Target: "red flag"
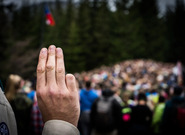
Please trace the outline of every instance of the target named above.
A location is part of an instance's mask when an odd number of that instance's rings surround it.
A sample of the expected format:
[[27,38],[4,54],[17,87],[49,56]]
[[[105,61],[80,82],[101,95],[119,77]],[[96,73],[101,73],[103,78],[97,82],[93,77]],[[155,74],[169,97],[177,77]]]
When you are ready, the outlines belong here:
[[48,6],[46,4],[45,8],[46,22],[47,25],[54,26],[55,24],[54,18],[53,17],[50,11]]

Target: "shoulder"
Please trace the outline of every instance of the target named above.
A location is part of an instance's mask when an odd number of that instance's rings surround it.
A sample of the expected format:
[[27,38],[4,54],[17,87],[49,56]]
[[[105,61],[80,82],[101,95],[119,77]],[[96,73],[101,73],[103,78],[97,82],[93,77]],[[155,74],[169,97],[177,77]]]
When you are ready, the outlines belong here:
[[1,89],[0,87],[0,105],[7,106],[9,106],[8,102],[2,90]]
[[33,103],[31,99],[27,97],[28,96],[24,93],[17,93],[14,100],[11,102],[11,105],[16,106],[17,109],[23,108],[21,109],[25,108],[23,109],[30,108],[31,107]]
[[[4,130],[5,129],[6,129],[6,133],[17,135],[16,123],[14,113],[10,105],[1,89],[0,90],[0,115],[1,113],[0,118],[1,116],[0,123],[0,135],[1,133],[4,134],[5,133],[2,133]],[[1,129],[2,127],[4,129],[2,130]]]
[[80,94],[83,94],[85,91],[85,89],[80,89],[79,93],[80,91]]
[[93,89],[92,89],[88,92],[92,93],[90,94],[96,97],[98,97],[97,91]]
[[80,89],[79,93],[81,97],[84,93],[84,89]]
[[33,97],[35,95],[36,91],[32,90],[31,92],[26,95],[29,97]]

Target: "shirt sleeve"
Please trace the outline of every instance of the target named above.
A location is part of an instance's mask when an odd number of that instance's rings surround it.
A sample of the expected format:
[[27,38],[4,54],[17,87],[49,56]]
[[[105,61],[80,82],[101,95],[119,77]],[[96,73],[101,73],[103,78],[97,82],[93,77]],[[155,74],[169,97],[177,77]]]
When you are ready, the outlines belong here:
[[43,135],[80,135],[80,134],[77,128],[73,125],[65,121],[59,120],[50,120],[46,122],[44,126],[44,128],[42,134]]
[[5,96],[0,87],[0,134],[1,135],[1,133],[4,134],[17,135],[17,127],[14,113],[11,106]]

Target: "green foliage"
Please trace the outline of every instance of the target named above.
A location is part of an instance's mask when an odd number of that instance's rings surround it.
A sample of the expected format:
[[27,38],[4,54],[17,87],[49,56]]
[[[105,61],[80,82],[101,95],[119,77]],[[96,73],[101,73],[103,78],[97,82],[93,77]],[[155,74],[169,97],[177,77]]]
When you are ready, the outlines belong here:
[[[1,77],[4,78],[10,73],[17,73],[24,77],[34,77],[39,52],[42,47],[48,47],[51,43],[62,48],[64,52],[67,72],[79,72],[85,70],[89,70],[104,65],[108,65],[128,59],[139,59],[137,58],[153,59],[161,61],[175,62],[178,60],[185,62],[183,54],[185,50],[185,41],[184,37],[185,27],[185,8],[183,3],[179,0],[176,1],[176,6],[175,10],[169,9],[164,17],[158,19],[158,11],[156,3],[156,0],[135,0],[131,5],[130,0],[115,0],[116,10],[114,12],[109,9],[108,0],[81,0],[77,4],[73,0],[69,0],[65,3],[57,0],[48,4],[55,21],[56,25],[52,27],[45,24],[44,3],[37,5],[30,5],[24,1],[23,6],[18,9],[13,8],[9,13],[5,13],[5,7],[0,0],[0,18],[4,18],[0,20],[0,48],[1,52],[0,57],[0,64],[4,66],[0,70]],[[10,13],[13,17],[9,17]]]
[[185,63],[185,59],[184,55],[185,49],[185,40],[184,36],[185,32],[185,4],[180,0],[176,0],[176,5],[175,10],[171,10],[168,6],[168,9],[165,18],[165,23],[167,26],[167,32],[166,30],[167,37],[170,47],[169,49],[168,47],[168,51],[170,55],[167,56],[169,62],[170,61],[174,61],[172,62],[181,61],[184,63]]
[[3,2],[3,0],[1,0],[0,3],[0,28],[1,26],[0,31],[0,66],[1,64],[0,73],[0,79],[4,82],[6,78],[7,74],[8,75],[10,68],[9,70],[7,62],[10,57],[10,53],[13,41],[12,42],[11,35],[12,31],[11,30],[11,26],[9,22],[8,17],[5,11],[6,7],[2,4]]

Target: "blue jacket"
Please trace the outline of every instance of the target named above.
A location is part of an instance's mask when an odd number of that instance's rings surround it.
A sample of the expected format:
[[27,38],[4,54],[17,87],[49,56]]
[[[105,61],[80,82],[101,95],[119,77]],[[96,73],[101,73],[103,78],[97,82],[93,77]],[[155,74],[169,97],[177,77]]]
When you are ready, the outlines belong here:
[[90,111],[91,109],[91,107],[93,103],[98,97],[97,93],[92,89],[91,90],[81,89],[80,94],[80,106],[81,112],[86,111]]

